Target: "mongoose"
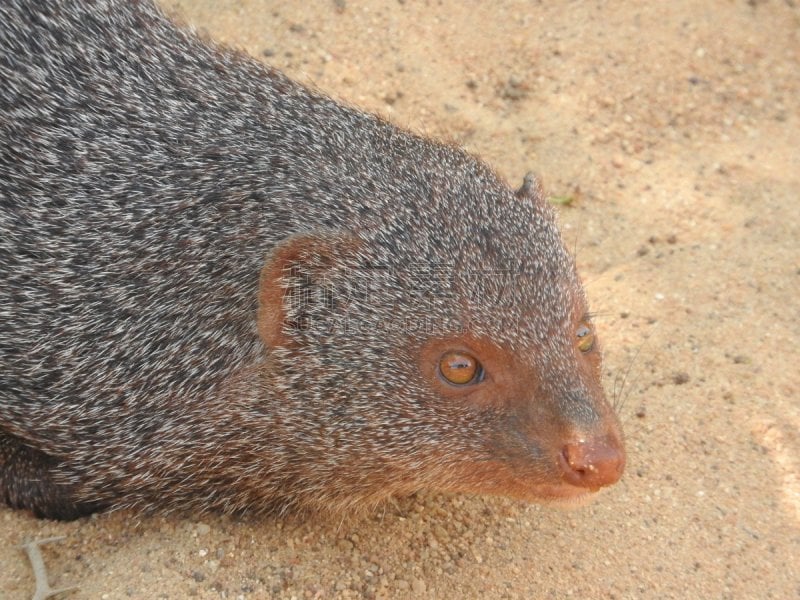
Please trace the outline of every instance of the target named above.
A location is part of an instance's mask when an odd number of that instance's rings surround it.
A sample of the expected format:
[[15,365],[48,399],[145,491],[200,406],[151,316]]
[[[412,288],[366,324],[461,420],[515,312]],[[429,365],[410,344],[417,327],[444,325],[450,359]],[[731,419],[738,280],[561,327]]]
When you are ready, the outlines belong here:
[[233,511],[347,510],[422,490],[503,495],[532,501],[582,498],[619,479],[625,460],[621,429],[601,387],[599,347],[580,281],[537,180],[529,176],[516,193],[485,164],[460,149],[417,136],[325,96],[240,53],[213,46],[174,24],[149,0],[4,0],[0,8],[0,492],[6,503],[43,517],[68,519],[103,509],[123,507]]

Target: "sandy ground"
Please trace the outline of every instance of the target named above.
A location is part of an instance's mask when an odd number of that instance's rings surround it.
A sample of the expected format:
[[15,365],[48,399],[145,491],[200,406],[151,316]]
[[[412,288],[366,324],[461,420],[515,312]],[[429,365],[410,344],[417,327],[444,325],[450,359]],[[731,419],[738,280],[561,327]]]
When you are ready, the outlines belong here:
[[604,342],[609,393],[626,380],[621,411],[628,439],[629,467],[623,481],[588,507],[568,512],[500,499],[425,495],[403,500],[357,522],[246,520],[204,515],[140,517],[121,512],[66,524],[36,520],[23,513],[0,508],[0,597],[29,599],[35,586],[31,568],[17,544],[58,534],[66,539],[42,549],[55,584],[81,586],[69,598],[732,598],[800,598],[800,301],[800,4],[795,0],[725,0],[657,2],[480,2],[389,0],[290,2],[246,0],[219,2],[168,1],[164,4],[215,39],[237,46],[348,102],[379,113],[402,126],[456,141],[483,157],[515,185],[530,168],[541,174],[553,199],[572,203],[559,209],[566,240],[575,247]]

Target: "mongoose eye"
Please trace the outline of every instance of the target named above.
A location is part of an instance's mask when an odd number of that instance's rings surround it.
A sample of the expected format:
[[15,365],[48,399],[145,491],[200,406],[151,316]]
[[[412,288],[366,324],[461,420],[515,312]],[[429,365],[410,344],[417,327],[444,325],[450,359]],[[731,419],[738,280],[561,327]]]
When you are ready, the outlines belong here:
[[577,342],[577,346],[580,351],[584,353],[589,352],[594,347],[595,339],[594,331],[592,325],[586,321],[581,321],[578,326],[576,332]]
[[484,371],[479,361],[469,354],[458,351],[451,351],[444,354],[441,358],[439,364],[439,374],[449,383],[455,385],[465,385],[477,383],[483,380]]

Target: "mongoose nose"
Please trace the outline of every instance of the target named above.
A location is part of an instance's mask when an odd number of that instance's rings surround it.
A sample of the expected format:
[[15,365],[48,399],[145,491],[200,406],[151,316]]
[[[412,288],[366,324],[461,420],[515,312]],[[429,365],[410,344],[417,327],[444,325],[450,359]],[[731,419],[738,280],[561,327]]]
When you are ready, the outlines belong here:
[[612,484],[619,480],[624,469],[625,461],[625,454],[618,442],[605,438],[595,438],[565,444],[561,452],[560,461],[564,479],[573,486],[595,489]]

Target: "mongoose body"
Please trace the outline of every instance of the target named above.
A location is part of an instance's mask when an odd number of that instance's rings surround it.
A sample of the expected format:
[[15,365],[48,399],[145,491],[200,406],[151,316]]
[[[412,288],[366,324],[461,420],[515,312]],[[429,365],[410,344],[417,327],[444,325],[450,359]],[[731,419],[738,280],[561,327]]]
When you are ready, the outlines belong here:
[[573,499],[617,481],[624,466],[620,428],[600,385],[600,358],[580,281],[537,183],[531,178],[515,193],[482,162],[456,148],[418,137],[303,87],[246,56],[210,46],[172,24],[149,0],[8,0],[0,6],[0,494],[11,505],[48,517],[71,518],[104,508],[126,506],[228,510],[345,509],[424,489],[505,495],[528,500]]

